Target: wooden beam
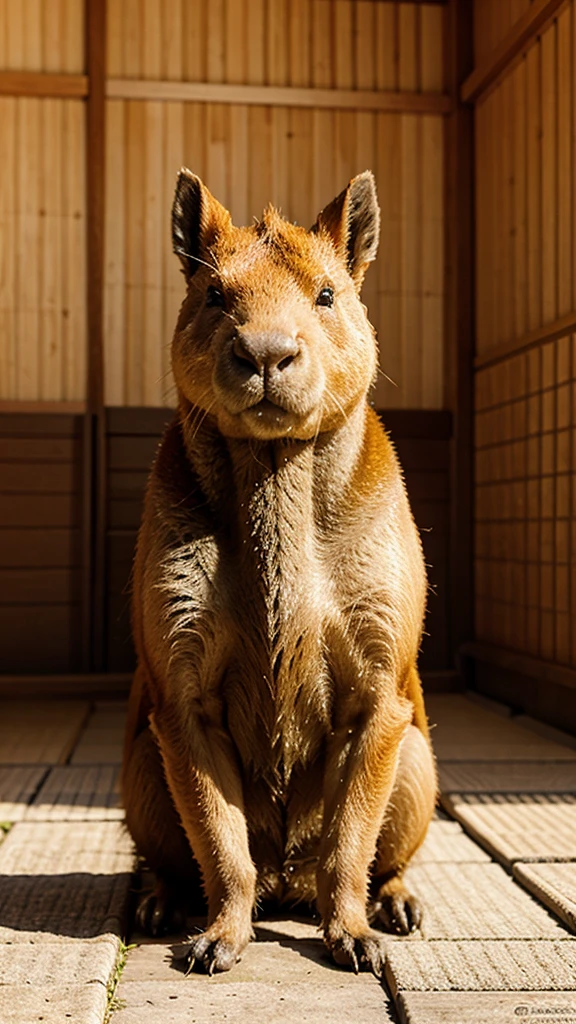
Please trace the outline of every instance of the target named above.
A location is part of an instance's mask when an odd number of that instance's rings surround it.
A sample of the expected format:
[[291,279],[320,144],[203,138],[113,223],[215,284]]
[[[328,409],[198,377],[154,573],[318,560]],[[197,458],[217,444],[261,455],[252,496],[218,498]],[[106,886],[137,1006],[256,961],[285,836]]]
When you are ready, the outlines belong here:
[[5,70],[0,72],[0,95],[21,97],[58,98],[85,98],[88,94],[88,77],[84,75],[49,73],[25,71],[11,71]]
[[103,509],[105,505],[104,483],[105,479],[103,325],[104,279],[105,163],[105,122],[106,30],[106,0],[85,0],[86,59],[89,81],[86,118],[87,258],[87,306],[88,328],[87,377],[87,409],[84,428],[84,508],[82,529],[83,611],[83,667],[87,672],[101,669],[103,657],[104,531]]
[[38,401],[5,399],[0,401],[0,414],[12,414],[16,413],[33,414],[48,414],[69,415],[84,414],[86,407],[86,403],[82,401]]
[[446,253],[445,308],[445,407],[453,412],[453,438],[451,466],[449,597],[451,611],[450,630],[450,645],[455,657],[462,643],[473,635],[473,373],[474,328],[473,303],[473,111],[459,102],[460,86],[473,62],[472,49],[472,4],[449,0],[446,24],[446,78],[454,109],[445,122],[445,249]]
[[463,83],[460,94],[463,102],[473,103],[498,81],[516,59],[522,56],[538,36],[544,31],[557,15],[560,7],[566,4],[568,0],[535,0],[525,13],[513,26],[485,63],[471,73]]
[[576,332],[576,311],[573,311],[550,323],[525,334],[520,337],[490,348],[475,357],[474,364],[476,369],[482,369],[504,361],[510,357],[529,350],[547,342],[561,338]]
[[348,109],[413,114],[449,114],[452,105],[450,97],[441,93],[382,92],[353,90],[242,85],[194,82],[123,79],[107,79],[106,94],[109,99],[191,102],[248,105],[298,107],[330,109]]

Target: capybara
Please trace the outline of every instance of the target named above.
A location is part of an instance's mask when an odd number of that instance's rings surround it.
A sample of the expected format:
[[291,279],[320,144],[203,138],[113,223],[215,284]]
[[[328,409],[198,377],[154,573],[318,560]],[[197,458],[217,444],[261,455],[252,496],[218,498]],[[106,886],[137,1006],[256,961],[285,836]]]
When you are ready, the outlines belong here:
[[197,176],[183,168],[178,178],[173,209],[173,246],[182,264],[187,289],[173,336],[172,363],[178,396],[177,412],[162,441],[149,480],[134,569],[133,626],[138,662],[131,695],[123,771],[123,792],[129,831],[157,878],[157,889],[140,904],[139,921],[155,933],[169,926],[172,914],[203,889],[208,905],[208,928],[190,940],[189,962],[210,972],[231,969],[250,939],[255,902],[316,903],[328,949],[338,964],[383,970],[383,929],[406,933],[419,925],[421,908],[403,884],[403,871],[425,835],[435,802],[436,776],[417,666],[427,585],[422,551],[395,451],[367,397],[378,366],[375,334],[359,295],[364,275],[378,248],[379,212],[373,176],[366,170],[321,211],[310,231],[289,222],[272,206],[251,227],[238,227]]

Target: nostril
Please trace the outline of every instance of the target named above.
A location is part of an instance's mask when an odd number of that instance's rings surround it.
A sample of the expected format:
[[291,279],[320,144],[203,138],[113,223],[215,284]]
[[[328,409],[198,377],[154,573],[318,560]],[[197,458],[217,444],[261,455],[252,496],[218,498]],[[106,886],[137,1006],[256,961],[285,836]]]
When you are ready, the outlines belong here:
[[281,361],[277,363],[277,369],[282,372],[284,370],[293,362],[295,358],[295,354],[290,354],[282,359]]
[[260,366],[255,356],[250,353],[244,345],[241,338],[237,335],[234,339],[232,350],[237,361],[243,368],[248,369],[252,372],[260,372]]

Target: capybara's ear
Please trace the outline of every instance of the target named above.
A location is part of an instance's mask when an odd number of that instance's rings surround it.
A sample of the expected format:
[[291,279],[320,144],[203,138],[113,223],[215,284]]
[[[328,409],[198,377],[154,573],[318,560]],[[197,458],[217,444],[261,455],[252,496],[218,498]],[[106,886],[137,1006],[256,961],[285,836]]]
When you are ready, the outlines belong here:
[[182,168],[178,176],[172,210],[172,234],[173,250],[180,258],[187,281],[192,277],[201,264],[206,263],[212,265],[206,254],[220,233],[230,228],[231,224],[230,214],[212,195],[200,179],[186,168]]
[[368,264],[376,258],[380,227],[380,214],[373,172],[367,170],[352,179],[347,187],[327,206],[321,211],[311,231],[328,234],[340,254],[345,260],[350,274],[359,290],[361,286]]

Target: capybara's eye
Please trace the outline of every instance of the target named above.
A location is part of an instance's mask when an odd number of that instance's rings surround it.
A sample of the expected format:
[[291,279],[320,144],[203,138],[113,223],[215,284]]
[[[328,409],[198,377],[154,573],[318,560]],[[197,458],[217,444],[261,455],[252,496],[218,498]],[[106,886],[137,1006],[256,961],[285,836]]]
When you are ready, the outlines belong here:
[[214,286],[210,285],[207,289],[206,296],[206,306],[213,308],[224,308],[225,302],[224,294]]
[[333,289],[329,287],[324,287],[320,292],[318,296],[316,301],[316,305],[329,307],[333,305],[334,299],[334,294]]

